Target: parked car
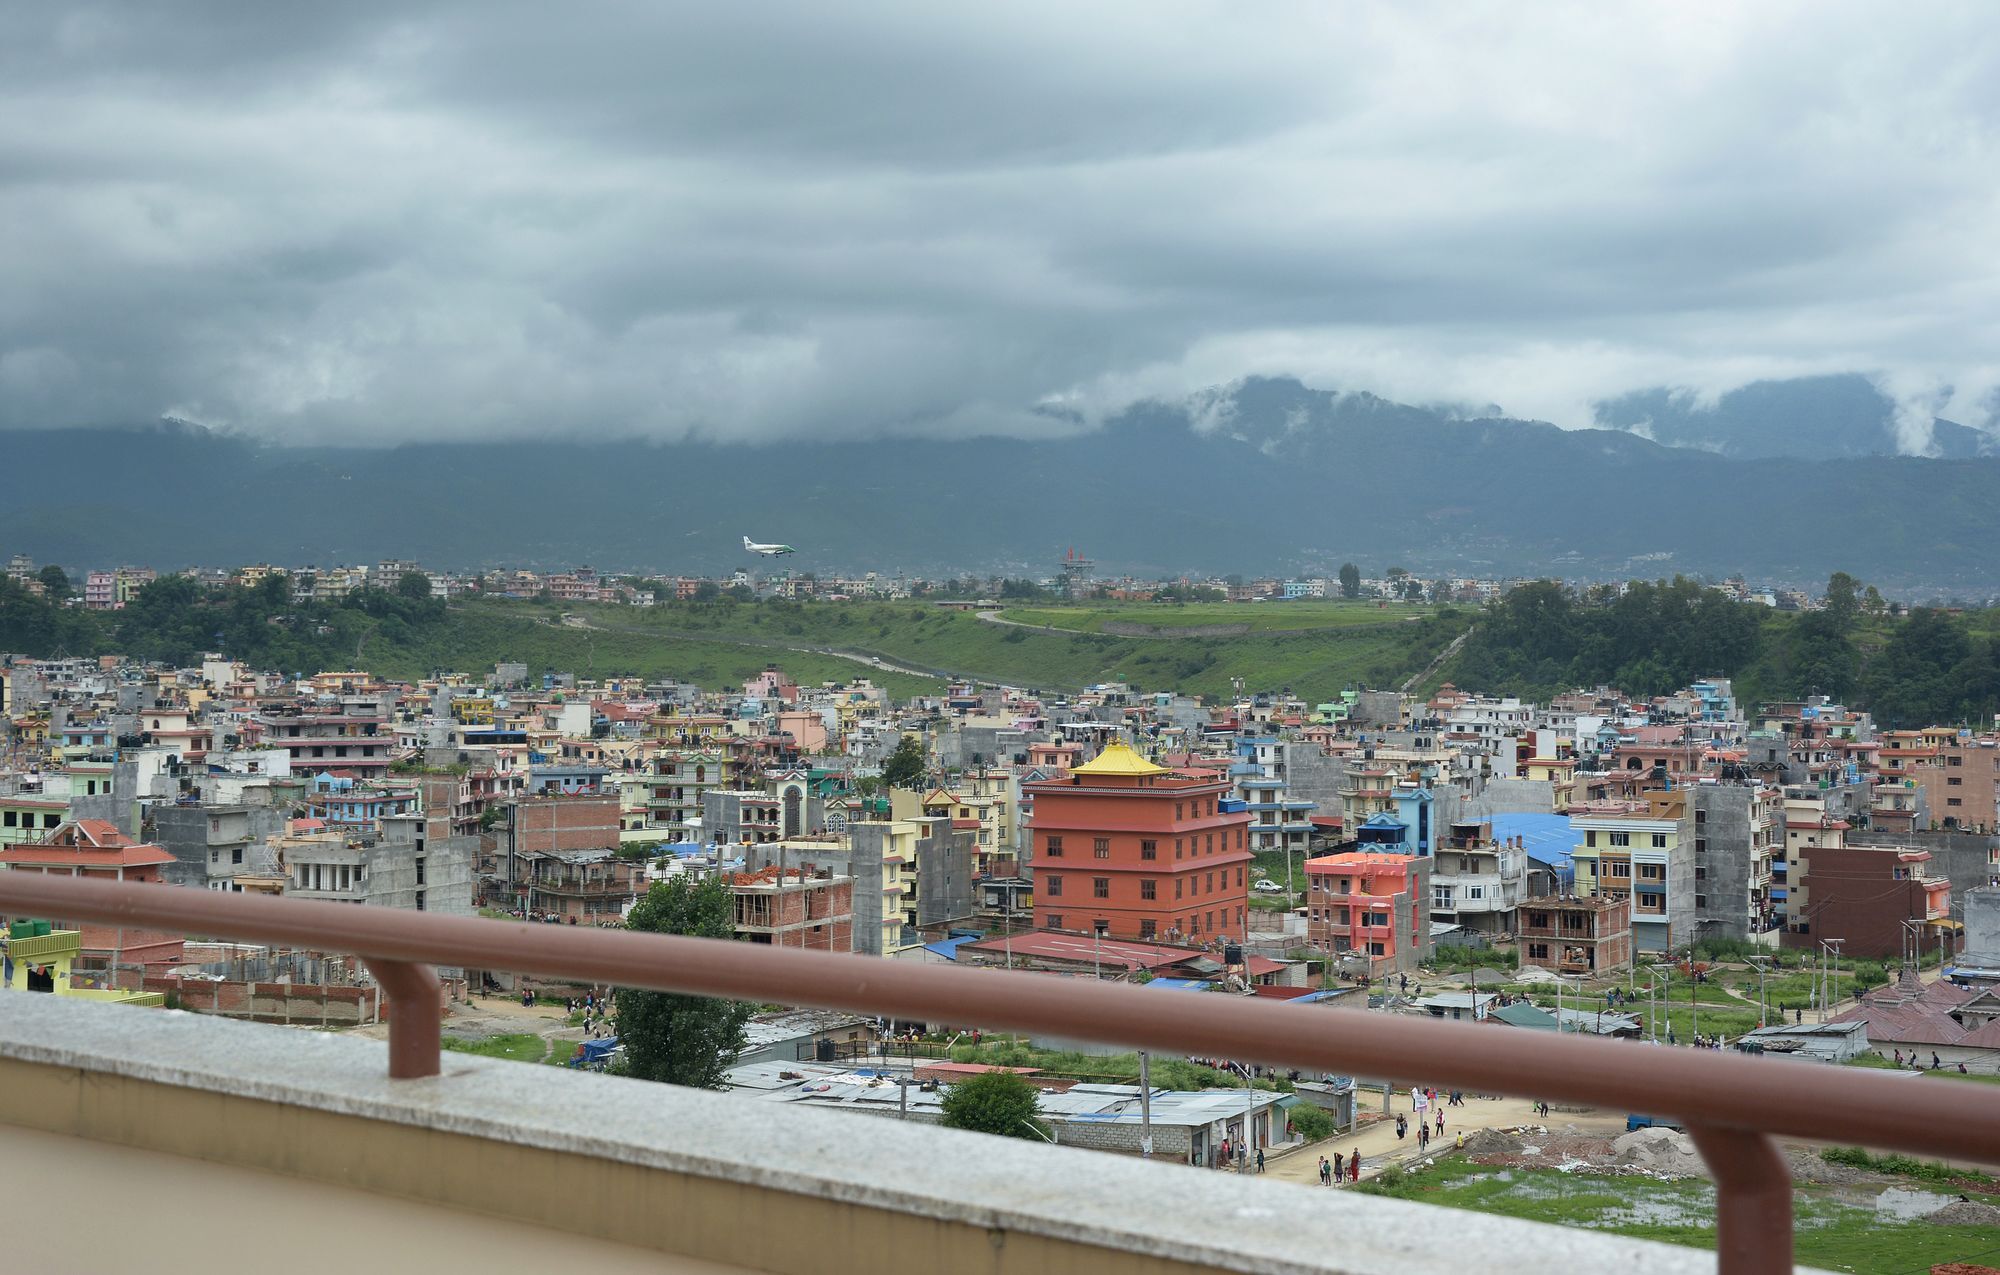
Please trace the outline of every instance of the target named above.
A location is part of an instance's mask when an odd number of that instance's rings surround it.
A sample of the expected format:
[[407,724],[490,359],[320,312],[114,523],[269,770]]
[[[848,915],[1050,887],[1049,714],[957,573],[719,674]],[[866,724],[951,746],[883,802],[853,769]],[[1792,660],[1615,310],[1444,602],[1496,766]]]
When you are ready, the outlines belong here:
[[1684,1132],[1684,1126],[1676,1119],[1634,1114],[1628,1114],[1627,1127],[1628,1132],[1651,1127],[1661,1127]]
[[1285,894],[1285,888],[1271,879],[1266,878],[1256,881],[1252,887],[1253,892],[1267,894]]

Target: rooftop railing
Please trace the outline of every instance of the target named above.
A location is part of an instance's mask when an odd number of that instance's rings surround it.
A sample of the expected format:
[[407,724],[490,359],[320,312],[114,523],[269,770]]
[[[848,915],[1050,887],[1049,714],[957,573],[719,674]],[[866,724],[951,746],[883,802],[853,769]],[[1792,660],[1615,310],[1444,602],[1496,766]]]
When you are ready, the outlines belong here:
[[351,953],[360,956],[388,996],[390,1076],[400,1079],[432,1077],[440,1072],[439,965],[549,975],[608,985],[819,1007],[933,1022],[960,1022],[974,1005],[981,1025],[1207,1057],[1224,1057],[1345,1074],[1407,1079],[1680,1118],[1717,1183],[1718,1270],[1731,1275],[1792,1269],[1793,1196],[1789,1168],[1772,1136],[1845,1141],[1925,1155],[1991,1162],[2000,1143],[2000,1104],[1961,1104],[1946,1121],[1929,1089],[1875,1073],[1735,1055],[1517,1032],[1394,1015],[1317,1013],[1259,998],[1210,995],[1161,1013],[1158,998],[1133,987],[1032,974],[905,964],[878,958],[585,927],[560,927],[17,872],[0,872],[0,912]]

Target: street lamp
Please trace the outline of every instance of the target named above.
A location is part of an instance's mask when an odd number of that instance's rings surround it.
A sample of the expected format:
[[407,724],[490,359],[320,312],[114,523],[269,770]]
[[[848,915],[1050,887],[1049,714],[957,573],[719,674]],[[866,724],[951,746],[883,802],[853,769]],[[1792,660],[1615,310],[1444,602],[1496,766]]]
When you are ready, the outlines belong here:
[[1768,1026],[1768,1013],[1766,1001],[1766,977],[1770,958],[1753,956],[1747,958],[1759,971],[1759,1027]]

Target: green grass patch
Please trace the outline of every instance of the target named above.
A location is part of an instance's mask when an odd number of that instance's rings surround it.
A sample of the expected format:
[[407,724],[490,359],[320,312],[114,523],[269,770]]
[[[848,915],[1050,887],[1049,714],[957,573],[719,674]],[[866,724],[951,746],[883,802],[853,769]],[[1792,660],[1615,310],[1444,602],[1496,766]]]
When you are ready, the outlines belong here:
[[477,1040],[451,1036],[441,1037],[441,1046],[447,1050],[524,1062],[541,1062],[548,1048],[540,1036],[530,1033],[510,1033]]
[[[1401,1172],[1391,1170],[1359,1184],[1364,1192],[1434,1205],[1602,1231],[1703,1249],[1714,1249],[1714,1189],[1701,1180],[1660,1181],[1645,1177],[1495,1168],[1448,1156],[1430,1168]],[[1869,1275],[1924,1271],[1940,1263],[1989,1261],[2000,1248],[2000,1237],[1988,1227],[1935,1225],[1926,1221],[1896,1222],[1881,1219],[1865,1201],[1850,1202],[1816,1187],[1795,1191],[1795,1259],[1802,1265]]]
[[[1395,685],[1426,665],[1471,619],[1463,613],[1427,613],[1413,623],[1351,624],[1292,634],[1261,632],[1233,638],[1122,638],[1090,632],[1045,632],[984,623],[974,615],[911,602],[679,603],[651,608],[577,606],[569,609],[602,630],[594,633],[534,623],[557,608],[525,602],[477,601],[453,610],[474,625],[469,634],[447,646],[400,655],[410,663],[381,669],[394,674],[416,667],[476,668],[503,658],[523,659],[535,670],[543,667],[680,676],[713,686],[741,680],[773,661],[803,682],[870,676],[900,696],[936,686],[916,679],[907,682],[832,656],[786,653],[785,646],[835,649],[951,676],[965,676],[1048,690],[1071,690],[1102,682],[1123,680],[1138,690],[1172,689],[1212,697],[1227,695],[1236,677],[1249,687],[1290,690],[1311,702],[1330,700],[1349,684]],[[595,663],[585,663],[586,638]]]
[[1409,603],[1390,603],[1380,608],[1372,601],[1315,600],[1307,601],[1251,603],[1194,603],[1170,604],[1105,602],[1060,607],[1008,608],[1002,612],[1004,619],[1086,633],[1103,633],[1106,622],[1139,624],[1164,629],[1225,625],[1246,625],[1253,631],[1306,630],[1400,623],[1410,617],[1427,614],[1435,608]]

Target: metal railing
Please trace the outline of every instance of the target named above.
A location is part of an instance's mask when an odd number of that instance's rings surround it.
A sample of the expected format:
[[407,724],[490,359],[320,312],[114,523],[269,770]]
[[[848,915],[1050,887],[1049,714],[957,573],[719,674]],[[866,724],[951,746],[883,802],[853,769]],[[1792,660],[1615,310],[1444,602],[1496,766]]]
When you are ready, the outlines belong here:
[[1251,996],[1181,998],[1165,1013],[1159,997],[1128,986],[1034,974],[918,965],[878,958],[585,927],[558,927],[13,871],[0,873],[0,912],[348,952],[361,957],[389,997],[391,1077],[415,1079],[439,1075],[440,1007],[436,965],[542,974],[619,986],[837,1009],[931,1022],[959,1022],[975,1012],[982,1026],[1347,1074],[1407,1079],[1680,1118],[1716,1181],[1719,1270],[1731,1275],[1792,1269],[1793,1196],[1788,1165],[1771,1135],[1843,1142],[1986,1163],[2000,1154],[2000,1103],[1957,1103],[1946,1120],[1935,1088],[1863,1069],[1819,1067],[1716,1051],[1688,1051],[1387,1015],[1317,1012]]

